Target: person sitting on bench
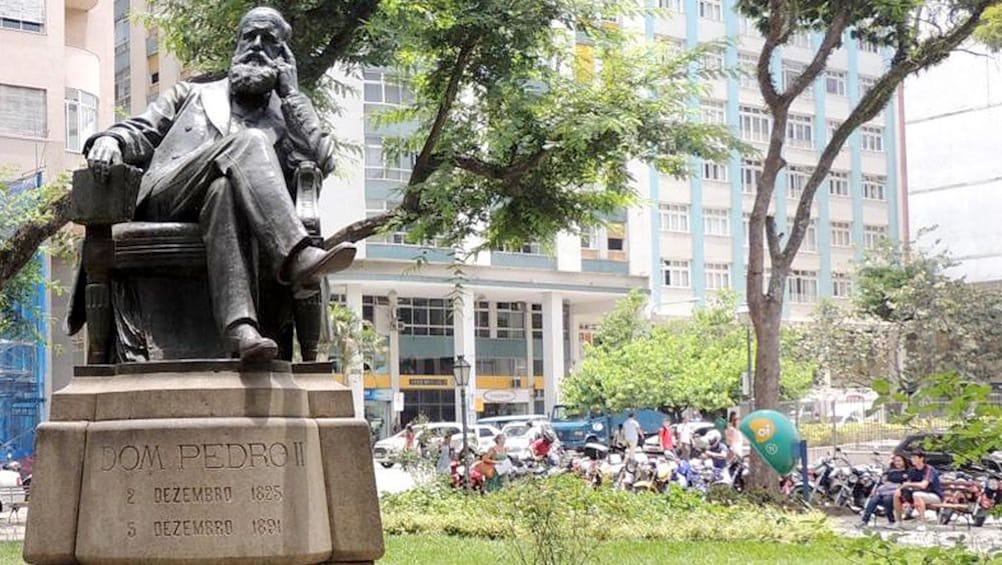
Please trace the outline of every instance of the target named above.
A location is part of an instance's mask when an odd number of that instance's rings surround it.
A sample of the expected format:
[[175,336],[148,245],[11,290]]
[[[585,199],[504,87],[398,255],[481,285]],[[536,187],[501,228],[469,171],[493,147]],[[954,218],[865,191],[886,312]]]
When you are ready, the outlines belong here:
[[900,520],[904,502],[912,502],[919,521],[924,522],[927,505],[937,505],[941,503],[943,496],[942,487],[938,471],[933,466],[926,464],[926,456],[923,450],[918,450],[911,455],[912,468],[908,472],[908,480],[904,482],[895,494],[894,505],[896,517]]

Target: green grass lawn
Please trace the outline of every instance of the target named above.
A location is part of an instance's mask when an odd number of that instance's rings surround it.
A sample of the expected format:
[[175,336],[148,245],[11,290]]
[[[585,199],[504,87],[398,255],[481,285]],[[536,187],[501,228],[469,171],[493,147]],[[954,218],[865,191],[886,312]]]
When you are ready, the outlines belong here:
[[[679,542],[638,540],[602,542],[594,554],[595,562],[602,564],[633,565],[683,563],[687,565],[756,564],[833,564],[851,563],[834,547],[818,543],[796,545],[771,542],[715,542],[709,541]],[[518,563],[510,558],[510,542],[436,535],[391,536],[387,540],[387,552],[381,563],[396,565]]]
[[[823,541],[801,544],[787,544],[774,542],[734,541],[725,542],[699,541],[678,542],[674,541],[619,540],[600,543],[594,553],[595,563],[615,565],[659,565],[675,563],[690,565],[761,564],[834,565],[860,563],[858,559],[850,560],[841,549]],[[513,563],[510,542],[441,535],[401,535],[387,537],[387,553],[379,563],[389,565],[428,565]],[[0,542],[0,565],[21,565],[21,544],[17,542]],[[921,563],[922,551],[915,550],[915,563]]]

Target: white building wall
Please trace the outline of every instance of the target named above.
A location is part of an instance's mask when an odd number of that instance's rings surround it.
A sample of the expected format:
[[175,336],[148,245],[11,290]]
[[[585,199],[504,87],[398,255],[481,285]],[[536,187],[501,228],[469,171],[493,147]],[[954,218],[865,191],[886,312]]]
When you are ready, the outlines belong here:
[[[906,83],[905,94],[910,233],[925,247],[945,246],[961,263],[953,272],[971,282],[1002,281],[1002,248],[998,243],[1002,237],[1002,201],[998,198],[1002,187],[1002,161],[999,157],[1002,142],[1002,57],[995,55],[982,56],[959,52],[953,54],[947,61]],[[920,236],[920,231],[939,226],[930,233]]]

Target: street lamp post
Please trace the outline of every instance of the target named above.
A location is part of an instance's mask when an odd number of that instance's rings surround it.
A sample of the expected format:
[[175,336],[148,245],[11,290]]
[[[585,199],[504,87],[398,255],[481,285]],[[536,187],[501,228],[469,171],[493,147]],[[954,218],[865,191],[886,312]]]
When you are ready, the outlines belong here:
[[466,388],[468,384],[471,366],[465,359],[464,355],[460,355],[455,359],[453,368],[456,386],[460,389],[462,435],[462,457],[464,472],[464,489],[469,491],[470,485],[470,465],[468,453],[468,431],[466,397],[467,393]]

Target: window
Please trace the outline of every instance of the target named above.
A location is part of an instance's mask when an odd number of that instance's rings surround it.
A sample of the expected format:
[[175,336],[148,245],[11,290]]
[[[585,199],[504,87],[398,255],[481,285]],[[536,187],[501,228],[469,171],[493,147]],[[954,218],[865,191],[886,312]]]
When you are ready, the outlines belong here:
[[705,235],[718,236],[730,236],[730,225],[729,210],[723,209],[706,208],[703,212],[704,228]]
[[766,110],[750,106],[741,105],[739,109],[739,116],[741,136],[745,141],[762,142],[768,142],[770,133],[771,118]]
[[744,240],[743,245],[746,249],[750,246],[750,213],[742,213],[742,227],[744,235]]
[[863,151],[884,152],[884,128],[876,126],[864,126],[860,128],[861,136],[861,146]]
[[128,49],[127,45],[131,35],[131,22],[127,17],[123,17],[114,21],[115,37],[115,43],[116,55],[121,47],[122,48],[127,51]]
[[790,46],[806,49],[810,49],[810,36],[807,32],[803,31],[798,31],[791,36],[788,42]]
[[852,224],[849,222],[831,222],[832,235],[832,239],[831,243],[833,247],[852,247]]
[[739,17],[739,32],[741,35],[754,36],[760,35],[755,22],[753,19],[743,15]]
[[47,134],[46,117],[46,90],[10,86],[0,84],[0,134],[4,133],[28,137],[45,138]]
[[857,38],[858,47],[861,51],[875,54],[880,52],[880,48],[877,44],[870,41],[865,40],[861,38]]
[[684,9],[684,0],[658,0],[658,7],[662,9],[667,9],[674,13],[678,14],[683,13]]
[[757,74],[757,66],[758,58],[754,53],[740,52],[738,55],[738,64],[740,72],[740,86],[744,88],[758,89]]
[[874,175],[863,175],[862,192],[864,199],[884,201],[886,198],[885,190],[886,184],[886,177]]
[[827,71],[825,75],[825,87],[828,94],[839,96],[847,96],[847,74],[842,71]]
[[861,98],[867,94],[876,84],[876,79],[873,77],[860,75],[858,78],[859,90],[859,94]]
[[96,96],[80,90],[67,88],[65,92],[66,134],[66,150],[80,152],[84,141],[92,135],[97,132],[97,108],[98,100]]
[[619,252],[625,251],[625,225],[621,223],[609,223],[606,228],[606,248],[608,251]]
[[816,220],[811,219],[805,232],[804,238],[802,242],[802,249],[806,251],[817,251],[817,233]]
[[724,263],[705,263],[705,286],[706,290],[718,290],[730,288],[730,264]]
[[600,250],[600,228],[594,227],[587,230],[583,230],[581,233],[581,248],[588,250]]
[[[543,325],[542,304],[532,304],[531,310],[531,314],[533,333],[533,339],[542,339],[542,327]],[[542,374],[542,370],[534,373],[538,375]]]
[[788,118],[787,127],[787,139],[791,146],[811,148],[813,144],[813,120],[811,116],[794,114],[790,114]]
[[690,263],[686,260],[663,260],[663,283],[665,287],[686,288],[690,288]]
[[726,111],[724,102],[709,100],[704,100],[701,105],[703,122],[711,124],[722,124],[726,123]]
[[5,29],[40,33],[44,31],[45,15],[45,0],[1,0],[0,5],[0,28]]
[[[370,237],[366,240],[373,243],[386,243],[400,245],[404,245],[409,244],[408,239],[408,233],[405,229],[400,231],[385,233],[380,233]],[[386,212],[395,208],[399,203],[385,200],[372,200],[366,199],[366,216],[370,218],[381,215]]]
[[502,339],[524,339],[525,335],[524,304],[519,302],[498,302],[496,306],[497,326],[497,338]]
[[887,226],[864,225],[863,241],[865,249],[873,249],[877,247],[879,243],[887,237]]
[[477,301],[475,305],[475,337],[490,338],[490,327],[489,304],[487,301]]
[[747,159],[742,161],[741,171],[742,189],[743,193],[748,194],[755,194],[762,174],[763,168],[761,161]]
[[799,199],[806,187],[812,172],[810,168],[799,166],[789,166],[787,172],[787,198],[794,199]]
[[376,135],[366,135],[364,155],[365,167],[365,175],[367,179],[401,181],[408,181],[413,165],[413,156],[408,154],[391,156],[383,147],[383,137]]
[[794,303],[809,303],[816,302],[818,294],[818,275],[817,271],[792,270],[788,279],[788,284],[790,301]]
[[687,233],[690,231],[689,224],[689,206],[681,204],[660,204],[661,226],[662,231],[678,232]]
[[154,84],[158,84],[159,82],[159,71],[151,73],[150,77],[150,81],[151,85]]
[[451,301],[447,299],[403,298],[398,298],[397,316],[404,325],[403,333],[407,335],[448,336],[453,336],[453,310]]
[[702,64],[704,71],[716,73],[722,73],[725,68],[725,62],[724,55],[722,52],[714,50],[708,52],[703,55]]
[[848,172],[844,171],[830,171],[828,178],[829,190],[829,194],[833,196],[846,197],[850,196]]
[[516,253],[538,255],[543,255],[543,252],[541,244],[536,242],[522,244],[521,246],[506,246],[502,251],[509,253]]
[[703,161],[703,178],[706,180],[713,181],[726,182],[728,179],[728,165],[707,161]]
[[832,296],[842,298],[851,296],[853,292],[853,284],[851,278],[846,273],[833,273],[832,278],[833,285],[832,292]]
[[723,17],[722,0],[698,0],[699,18],[715,21],[722,21]]
[[390,72],[371,69],[367,69],[363,71],[364,95],[364,103],[369,104],[379,104],[394,105],[409,104],[413,102],[413,94],[409,89],[399,84]]
[[[790,87],[803,73],[806,67],[802,64],[787,61],[783,61],[782,66],[783,89],[785,90],[790,88]],[[807,87],[800,96],[811,96],[812,92],[811,88]]]

